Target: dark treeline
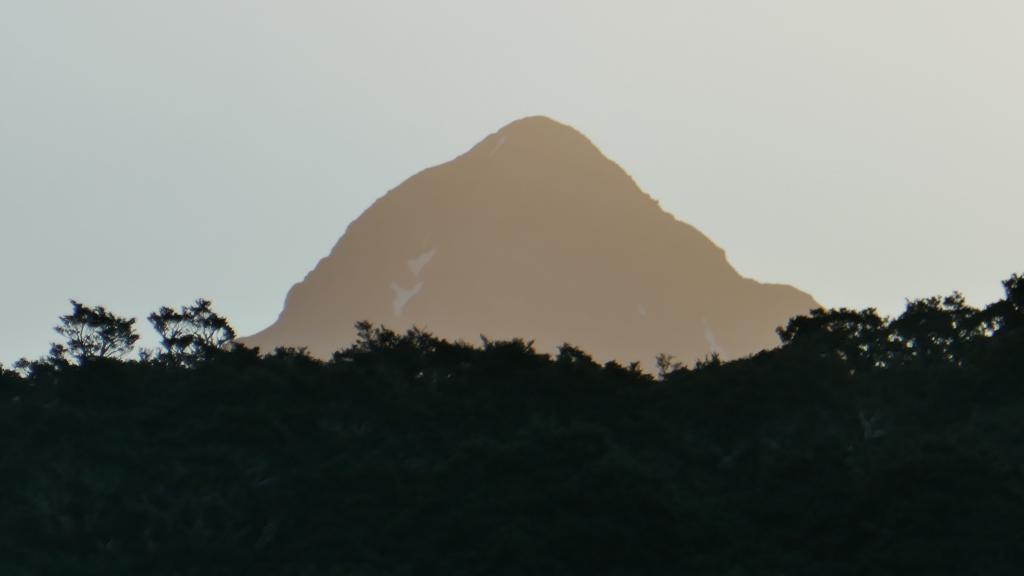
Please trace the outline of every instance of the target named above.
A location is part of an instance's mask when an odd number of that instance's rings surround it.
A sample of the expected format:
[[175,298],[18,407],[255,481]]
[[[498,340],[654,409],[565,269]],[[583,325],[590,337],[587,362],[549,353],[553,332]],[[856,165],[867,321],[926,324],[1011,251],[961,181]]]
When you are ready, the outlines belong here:
[[834,574],[1022,574],[1024,558],[1024,277],[1005,281],[1006,297],[982,310],[968,307],[959,295],[912,301],[897,319],[881,318],[875,311],[819,310],[780,329],[781,347],[729,363],[713,357],[686,368],[662,356],[658,376],[614,363],[601,365],[568,344],[551,357],[520,340],[454,344],[417,330],[402,334],[362,323],[357,342],[323,362],[292,348],[267,354],[230,343],[235,333],[207,302],[155,312],[148,320],[161,337],[161,349],[132,355],[138,338],[134,321],[75,302],[56,329],[64,339],[45,357],[0,372],[0,574],[510,574]]

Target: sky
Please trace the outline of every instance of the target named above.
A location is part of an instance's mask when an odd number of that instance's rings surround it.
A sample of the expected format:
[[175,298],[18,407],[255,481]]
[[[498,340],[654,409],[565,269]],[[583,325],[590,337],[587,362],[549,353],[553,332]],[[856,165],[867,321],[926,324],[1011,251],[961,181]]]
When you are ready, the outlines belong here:
[[539,113],[571,125],[586,135],[668,211],[706,233],[745,277],[796,285],[828,307],[876,307],[885,314],[898,314],[906,300],[959,291],[979,307],[1002,296],[1001,280],[1024,271],[1024,105],[1024,4],[1016,0],[786,0],[630,1],[452,1],[0,0],[0,362],[40,357],[57,338],[52,329],[72,298],[138,318],[145,345],[155,344],[144,318],[150,311],[207,297],[242,335],[262,329],[278,316],[288,289],[326,255],[351,221],[383,194],[425,167],[448,161],[512,120]]

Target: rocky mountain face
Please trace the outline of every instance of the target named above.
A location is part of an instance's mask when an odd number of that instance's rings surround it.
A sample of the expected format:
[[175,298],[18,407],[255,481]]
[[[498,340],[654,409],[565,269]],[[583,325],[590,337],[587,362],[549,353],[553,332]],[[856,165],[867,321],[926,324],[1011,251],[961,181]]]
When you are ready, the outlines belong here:
[[283,312],[272,326],[242,341],[267,351],[279,346],[306,346],[314,355],[325,356],[355,340],[354,324],[361,319],[402,331],[415,325],[441,337],[478,343],[481,334],[495,340],[516,337],[533,340],[539,351],[554,352],[561,343],[572,343],[600,360],[639,361],[649,367],[657,353],[668,353],[687,363],[716,352],[726,359],[750,354],[777,344],[776,327],[818,305],[810,296],[790,286],[760,283],[740,276],[727,261],[724,252],[699,231],[662,210],[626,173],[576,130],[542,116],[515,121],[452,161],[420,172],[383,196],[350,225],[328,256],[289,291]]

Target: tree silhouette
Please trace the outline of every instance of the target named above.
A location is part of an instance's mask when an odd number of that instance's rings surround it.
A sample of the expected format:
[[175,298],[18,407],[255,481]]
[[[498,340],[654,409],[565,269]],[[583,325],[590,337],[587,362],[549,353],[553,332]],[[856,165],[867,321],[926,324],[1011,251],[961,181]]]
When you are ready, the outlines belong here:
[[776,330],[785,347],[823,358],[838,358],[854,372],[884,366],[890,361],[891,352],[888,334],[888,322],[872,308],[858,311],[845,308],[826,310],[821,308],[811,311],[810,315],[796,317],[790,320],[786,327]]
[[210,301],[198,298],[193,305],[183,306],[177,311],[168,307],[164,307],[148,316],[148,320],[161,337],[161,344],[164,350],[160,357],[171,364],[182,366],[191,366],[209,357],[214,351],[222,349],[235,339],[235,332],[225,318],[212,311]]
[[683,363],[675,361],[675,358],[672,354],[660,353],[656,356],[655,361],[658,373],[658,378],[661,380],[665,380],[669,374],[681,370],[683,367]]
[[1014,274],[1008,279],[1002,282],[1006,297],[1002,300],[992,304],[985,312],[986,318],[1004,335],[1014,332],[1019,332],[1024,326],[1024,276]]
[[978,310],[967,305],[962,295],[957,292],[947,297],[933,297],[909,301],[903,314],[892,322],[894,336],[902,347],[902,354],[907,357],[928,363],[940,362],[951,363],[961,363],[964,357],[964,353],[976,339],[984,334],[984,324]]
[[130,353],[140,336],[134,331],[135,319],[123,318],[109,312],[102,306],[93,308],[71,299],[72,313],[60,317],[60,324],[53,329],[67,340],[66,348],[55,344],[51,349],[51,353],[63,358],[65,350],[80,364],[92,359],[102,359],[121,358]]

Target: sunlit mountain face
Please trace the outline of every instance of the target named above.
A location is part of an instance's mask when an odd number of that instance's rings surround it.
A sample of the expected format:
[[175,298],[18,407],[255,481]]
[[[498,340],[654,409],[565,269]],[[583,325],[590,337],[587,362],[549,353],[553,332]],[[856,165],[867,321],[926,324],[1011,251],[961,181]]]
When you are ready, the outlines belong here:
[[416,326],[443,338],[478,342],[481,334],[493,339],[524,338],[546,353],[567,342],[602,360],[639,361],[649,366],[658,353],[667,353],[686,363],[716,353],[725,359],[738,357],[777,345],[776,327],[818,305],[809,295],[790,286],[762,283],[740,276],[728,262],[723,251],[699,231],[666,212],[621,169],[575,129],[541,116],[512,122],[450,162],[420,172],[380,198],[350,225],[327,257],[290,291],[277,322],[243,341],[267,351],[279,346],[304,346],[317,356],[327,356],[356,339],[355,322],[365,320],[401,331]]

